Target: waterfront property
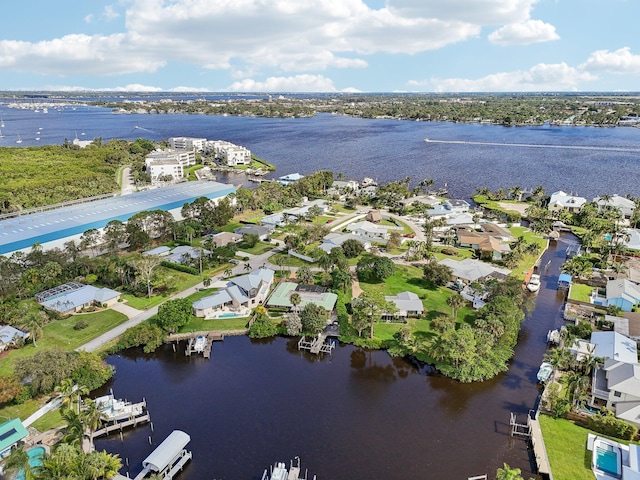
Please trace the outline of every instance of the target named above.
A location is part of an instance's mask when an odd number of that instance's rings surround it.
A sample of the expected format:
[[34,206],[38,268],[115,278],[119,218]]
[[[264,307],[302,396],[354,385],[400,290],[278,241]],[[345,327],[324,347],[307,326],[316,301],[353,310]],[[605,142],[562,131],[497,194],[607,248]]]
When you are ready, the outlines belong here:
[[44,249],[60,247],[68,240],[78,238],[86,231],[93,228],[100,229],[113,220],[127,221],[132,216],[142,211],[161,210],[168,211],[177,217],[183,205],[191,202],[200,197],[206,197],[210,199],[220,199],[235,192],[235,187],[211,181],[192,181],[120,196],[116,196],[93,201],[77,202],[69,206],[21,215],[0,221],[0,254],[9,254],[15,251],[29,249],[38,242]]
[[261,268],[247,274],[230,279],[225,288],[192,303],[195,317],[214,318],[225,318],[232,314],[248,315],[250,310],[264,301],[273,283],[275,271],[267,268]]
[[394,296],[385,296],[385,299],[389,302],[393,302],[398,310],[392,314],[383,313],[382,320],[393,320],[397,321],[400,320],[404,321],[409,317],[420,317],[424,312],[424,308],[422,302],[416,293],[407,291],[401,292]]
[[298,308],[302,308],[309,303],[313,303],[330,313],[334,308],[337,300],[337,295],[323,287],[308,285],[303,285],[290,282],[281,282],[271,295],[266,306],[293,309],[290,298],[293,293],[297,293],[300,296],[301,302]]
[[195,150],[179,149],[165,149],[163,150],[157,150],[150,153],[146,156],[145,161],[146,172],[150,175],[152,183],[167,179],[175,181],[184,178],[184,173],[186,168],[196,164]]
[[23,439],[28,436],[28,432],[19,418],[8,420],[1,424],[0,425],[0,459],[9,454],[13,446],[14,446]]
[[452,281],[460,281],[467,284],[492,278],[503,280],[512,272],[508,269],[502,268],[474,259],[464,259],[459,261],[447,258],[437,262],[450,268],[452,272]]
[[121,296],[120,292],[107,288],[98,288],[91,285],[85,285],[75,282],[70,282],[39,293],[35,297],[36,301],[45,308],[63,314],[70,314],[92,306],[97,306],[107,308],[117,303]]
[[567,194],[563,191],[557,191],[551,194],[550,201],[548,207],[549,211],[553,212],[564,211],[571,213],[576,213],[580,212],[582,208],[587,201],[586,198]]
[[627,220],[631,218],[635,210],[636,206],[633,201],[624,197],[615,194],[607,197],[603,196],[594,198],[593,201],[597,206],[599,212],[607,208],[611,208],[619,211],[622,217]]
[[592,373],[591,404],[597,407],[603,405],[614,412],[616,417],[634,424],[640,427],[640,366],[637,362],[629,363],[608,359]]
[[91,434],[93,438],[97,438],[115,431],[122,432],[123,428],[134,427],[151,421],[145,399],[142,402],[134,403],[115,398],[112,391],[108,394],[94,399],[95,405],[101,412],[103,422],[99,428]]
[[626,445],[609,439],[592,434],[588,434],[587,443],[587,450],[592,452],[591,457],[591,468],[597,480],[637,480],[640,476],[640,446],[633,444]]

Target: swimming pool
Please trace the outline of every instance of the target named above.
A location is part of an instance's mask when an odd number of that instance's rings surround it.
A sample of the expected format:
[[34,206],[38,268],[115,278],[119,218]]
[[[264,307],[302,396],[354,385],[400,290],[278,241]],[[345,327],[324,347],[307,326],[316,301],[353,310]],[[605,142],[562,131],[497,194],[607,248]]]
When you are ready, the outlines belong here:
[[[42,465],[43,457],[46,452],[44,447],[38,446],[40,447],[35,447],[28,450],[27,453],[29,457],[29,463],[32,468]],[[23,470],[16,476],[16,480],[25,480],[25,476]]]
[[228,312],[230,313],[224,313],[219,315],[217,318],[233,318],[242,316],[236,313]]
[[596,468],[607,474],[620,478],[621,476],[621,457],[619,449],[616,447],[607,443],[602,442],[598,442],[594,449],[595,464]]

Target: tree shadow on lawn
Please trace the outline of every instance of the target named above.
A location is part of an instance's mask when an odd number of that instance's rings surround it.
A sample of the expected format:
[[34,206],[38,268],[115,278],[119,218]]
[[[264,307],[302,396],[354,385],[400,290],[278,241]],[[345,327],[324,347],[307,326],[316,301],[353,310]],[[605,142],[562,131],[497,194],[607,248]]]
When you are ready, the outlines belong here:
[[408,279],[406,283],[426,290],[435,291],[439,289],[440,288],[436,285],[428,281],[423,278],[414,277],[409,279]]

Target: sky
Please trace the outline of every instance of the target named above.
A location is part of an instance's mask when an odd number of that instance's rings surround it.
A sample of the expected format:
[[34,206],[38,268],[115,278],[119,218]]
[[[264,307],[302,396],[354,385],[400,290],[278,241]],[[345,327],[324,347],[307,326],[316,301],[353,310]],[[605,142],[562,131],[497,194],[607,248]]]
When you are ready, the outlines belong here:
[[119,91],[284,92],[615,92],[640,91],[640,0],[107,0],[30,0],[28,7],[17,1],[3,2],[0,18],[0,90]]

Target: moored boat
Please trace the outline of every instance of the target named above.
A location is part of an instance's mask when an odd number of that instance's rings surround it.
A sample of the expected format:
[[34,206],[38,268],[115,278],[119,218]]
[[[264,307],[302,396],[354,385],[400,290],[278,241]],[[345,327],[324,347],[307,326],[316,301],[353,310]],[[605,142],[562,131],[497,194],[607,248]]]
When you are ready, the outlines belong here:
[[[301,475],[300,461],[299,457],[295,457],[297,462],[295,466],[292,460],[288,470],[285,463],[281,462],[276,462],[270,469],[266,469],[263,474],[261,480],[307,480],[307,474],[306,470],[303,478]],[[317,476],[313,475],[313,480],[315,480]]]
[[537,373],[537,377],[538,381],[542,383],[546,383],[549,379],[550,378],[553,371],[553,366],[551,363],[547,362],[542,362]]
[[540,289],[541,283],[540,279],[540,275],[536,274],[532,274],[526,286],[527,290],[531,292],[536,292]]

